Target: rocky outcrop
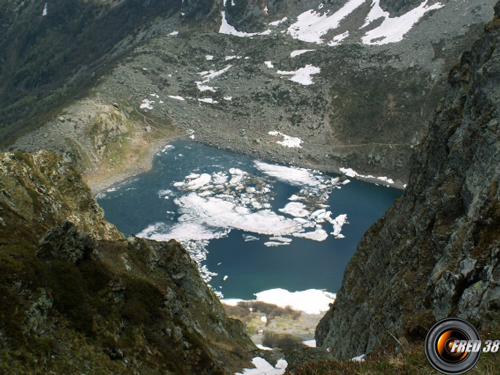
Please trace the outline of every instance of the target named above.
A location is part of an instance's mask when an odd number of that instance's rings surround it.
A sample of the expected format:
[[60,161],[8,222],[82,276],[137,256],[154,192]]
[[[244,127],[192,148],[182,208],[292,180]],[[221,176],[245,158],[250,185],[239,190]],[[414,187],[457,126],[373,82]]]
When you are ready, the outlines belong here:
[[355,255],[347,267],[342,286],[335,303],[317,327],[316,334],[318,345],[330,348],[338,358],[349,358],[371,351],[379,345],[394,343],[397,338],[423,336],[436,320],[454,315],[469,320],[480,329],[497,328],[500,316],[500,127],[500,3],[495,6],[496,14],[494,20],[487,25],[483,36],[450,72],[448,95],[440,104],[430,125],[429,134],[413,156],[410,182],[403,196],[397,200],[382,219],[372,226],[362,239]]
[[33,156],[21,153],[0,153],[0,359],[0,372],[4,374],[33,373],[52,373],[146,374],[229,374],[250,366],[250,352],[256,349],[240,322],[227,317],[220,302],[201,278],[197,266],[178,242],[161,243],[133,237],[127,239],[103,218],[103,213],[73,167],[53,154],[43,152]]

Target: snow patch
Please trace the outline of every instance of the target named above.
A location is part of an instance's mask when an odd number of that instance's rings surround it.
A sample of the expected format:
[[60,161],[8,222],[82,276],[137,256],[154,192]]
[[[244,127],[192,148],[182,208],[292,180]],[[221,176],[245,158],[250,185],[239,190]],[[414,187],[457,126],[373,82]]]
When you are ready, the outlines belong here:
[[292,309],[302,311],[309,314],[319,314],[328,311],[330,307],[329,305],[335,301],[336,294],[328,292],[325,290],[309,289],[311,290],[291,292],[284,289],[278,288],[257,293],[256,294],[256,300],[271,304],[274,304],[280,307],[285,307],[290,306]]
[[148,109],[152,110],[153,108],[153,104],[156,102],[148,99],[144,99],[141,104],[140,107],[142,109]]
[[310,64],[307,64],[305,67],[301,68],[296,71],[284,71],[278,70],[276,74],[285,75],[293,75],[289,80],[290,80],[303,85],[310,85],[314,83],[311,76],[320,73],[321,69]]
[[269,26],[273,26],[274,27],[278,26],[283,23],[287,21],[288,19],[289,18],[285,17],[283,19],[271,22],[270,24],[269,22]]
[[209,71],[205,71],[198,73],[202,76],[203,80],[204,81],[196,81],[197,86],[199,91],[201,92],[205,91],[209,91],[216,92],[216,88],[211,87],[206,85],[207,83],[225,73],[233,66],[229,65],[224,68],[218,71],[211,70]]
[[291,52],[290,57],[292,57],[292,58],[303,54],[309,52],[316,51],[313,49],[302,49],[304,50],[299,50],[293,51]]
[[327,44],[330,46],[334,46],[338,45],[345,39],[349,36],[349,31],[347,31],[342,34],[337,35]]
[[211,104],[218,104],[218,102],[214,100],[212,99],[214,98],[201,98],[199,99],[198,100],[198,101]]
[[271,69],[275,67],[274,66],[272,62],[270,61],[265,61],[264,63],[267,67]]
[[294,186],[298,186],[319,187],[325,181],[322,175],[315,174],[313,170],[302,168],[285,166],[267,163],[260,161],[254,161],[255,166],[264,173],[279,180]]
[[244,373],[237,373],[234,375],[279,375],[284,374],[288,365],[287,361],[283,359],[279,359],[275,367],[271,365],[264,359],[260,357],[254,357],[252,362],[256,368],[250,369],[244,369]]
[[357,177],[369,179],[376,179],[385,182],[389,184],[394,184],[393,180],[389,178],[384,176],[376,177],[372,175],[362,175],[358,173],[351,168],[340,168],[339,171],[349,177]]
[[332,15],[328,15],[328,13],[320,13],[312,9],[305,12],[299,15],[296,22],[289,27],[288,32],[293,38],[306,42],[321,44],[323,43],[322,37],[330,30],[337,28],[342,20],[360,6],[365,3],[365,0],[349,0],[344,6]]
[[227,21],[225,14],[225,10],[221,12],[222,18],[221,27],[220,25],[219,33],[223,34],[232,35],[240,37],[251,37],[261,35],[268,35],[272,32],[269,30],[267,30],[263,32],[257,33],[251,33],[243,32],[236,30],[234,26],[230,25]]
[[172,32],[167,35],[168,36],[177,36],[179,33],[179,31],[174,31]]
[[405,34],[410,31],[415,24],[429,11],[439,9],[445,6],[441,3],[437,3],[429,6],[427,0],[422,2],[419,6],[398,17],[390,17],[390,14],[382,9],[379,4],[380,0],[373,0],[371,9],[365,20],[365,24],[360,28],[362,29],[366,27],[376,20],[383,18],[382,23],[377,27],[369,31],[363,36],[362,41],[364,44],[371,45],[381,45],[391,43],[395,43],[403,40]]
[[48,15],[48,3],[45,3],[42,13],[43,18],[44,17]]
[[186,101],[185,100],[183,97],[179,96],[176,96],[170,95],[167,97],[174,99],[182,101]]
[[303,341],[302,343],[307,346],[309,347],[316,348],[316,340],[306,340],[308,341]]
[[280,144],[283,146],[291,148],[302,148],[301,143],[303,142],[300,138],[296,137],[292,137],[277,131],[270,131],[268,134],[272,136],[279,136],[283,137],[283,141],[277,141],[276,143]]
[[362,354],[362,355],[352,358],[351,361],[362,362],[366,361],[365,360],[365,354]]

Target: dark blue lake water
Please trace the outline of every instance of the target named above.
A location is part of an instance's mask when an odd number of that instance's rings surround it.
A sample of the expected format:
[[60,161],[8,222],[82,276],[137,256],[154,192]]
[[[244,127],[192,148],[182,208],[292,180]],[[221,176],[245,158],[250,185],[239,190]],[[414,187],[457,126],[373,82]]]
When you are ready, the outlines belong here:
[[174,238],[183,243],[200,265],[202,273],[214,290],[222,292],[225,298],[253,299],[255,293],[275,288],[282,288],[293,292],[311,289],[325,289],[334,293],[340,287],[345,267],[352,256],[361,237],[368,227],[381,217],[402,191],[354,180],[346,181],[334,175],[261,161],[189,141],[177,141],[168,146],[155,158],[152,170],[123,182],[98,195],[98,201],[105,211],[106,218],[127,235],[132,234],[159,240]]

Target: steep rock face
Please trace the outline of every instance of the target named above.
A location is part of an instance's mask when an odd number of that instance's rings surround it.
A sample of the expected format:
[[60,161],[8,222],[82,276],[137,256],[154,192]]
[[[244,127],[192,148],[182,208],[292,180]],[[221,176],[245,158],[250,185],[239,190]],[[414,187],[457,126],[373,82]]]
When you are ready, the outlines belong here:
[[0,154],[0,359],[0,373],[55,373],[97,373],[228,374],[249,366],[249,352],[256,349],[246,334],[241,322],[227,318],[221,304],[200,277],[197,267],[188,254],[177,242],[160,243],[132,237],[126,238],[103,219],[103,212],[92,198],[90,191],[82,182],[73,167],[52,154],[44,152],[33,156],[20,153]]
[[487,25],[483,36],[449,73],[449,94],[438,108],[430,127],[429,134],[413,157],[409,186],[403,196],[397,200],[382,219],[370,228],[361,241],[357,251],[346,270],[342,287],[335,303],[317,327],[316,336],[318,344],[323,347],[331,347],[337,358],[349,358],[371,351],[380,344],[395,343],[394,338],[425,334],[435,320],[451,316],[466,318],[482,330],[498,325],[500,311],[500,128],[500,3],[495,6],[496,14],[494,20]]

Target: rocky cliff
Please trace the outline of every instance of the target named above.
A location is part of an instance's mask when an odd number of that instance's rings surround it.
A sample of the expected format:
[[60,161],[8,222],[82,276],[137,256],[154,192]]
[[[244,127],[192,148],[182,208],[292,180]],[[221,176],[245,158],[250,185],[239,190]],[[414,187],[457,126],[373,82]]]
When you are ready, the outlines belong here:
[[0,372],[6,374],[33,373],[105,373],[216,374],[234,373],[244,367],[251,367],[249,353],[256,348],[247,336],[241,323],[227,317],[220,302],[208,288],[187,252],[177,242],[159,243],[132,237],[127,239],[103,218],[103,213],[73,167],[53,154],[42,152],[33,156],[21,153],[0,153]]
[[[46,16],[42,3],[19,5],[14,0],[2,0],[7,10],[4,23],[5,38],[0,48],[6,51],[0,77],[3,95],[0,99],[0,137],[4,137],[4,147],[11,146],[17,137],[14,148],[31,152],[47,148],[76,161],[91,184],[105,176],[123,173],[127,168],[110,164],[109,159],[128,160],[132,170],[141,161],[126,159],[171,136],[170,127],[201,142],[260,157],[333,172],[347,166],[363,174],[384,175],[407,182],[409,154],[426,132],[425,126],[443,93],[446,74],[491,18],[494,0],[461,1],[385,0],[299,1],[286,0],[166,1],[81,2],[70,0],[48,2]],[[101,114],[115,121],[108,128],[129,130],[110,138],[95,125]],[[303,140],[299,147],[290,148],[276,144],[283,138],[271,135],[277,132]]]
[[316,336],[319,346],[331,348],[338,358],[350,358],[370,351],[382,344],[395,343],[395,338],[423,336],[435,321],[450,316],[456,316],[469,320],[481,330],[498,326],[500,315],[500,192],[499,188],[500,168],[500,2],[495,7],[496,16],[486,27],[483,36],[450,72],[448,94],[440,104],[430,125],[429,133],[413,157],[409,184],[403,196],[397,200],[384,217],[370,228],[361,241],[357,251],[346,270],[342,286],[335,303],[317,327]]

